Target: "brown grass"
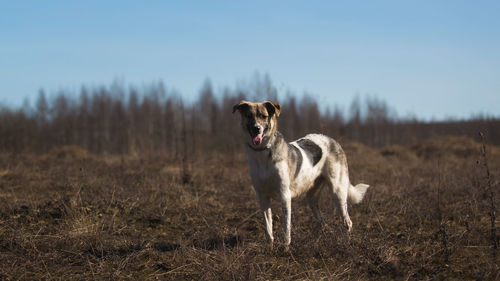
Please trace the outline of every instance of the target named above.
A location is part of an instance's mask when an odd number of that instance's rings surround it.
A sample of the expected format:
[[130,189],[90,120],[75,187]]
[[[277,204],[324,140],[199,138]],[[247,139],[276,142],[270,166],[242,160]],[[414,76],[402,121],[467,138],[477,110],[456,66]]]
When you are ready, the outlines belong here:
[[[466,138],[440,138],[410,146],[394,146],[377,150],[355,143],[345,144],[353,183],[366,182],[372,186],[363,202],[350,208],[354,229],[350,237],[343,231],[331,197],[325,193],[320,205],[327,223],[323,230],[316,227],[305,201],[300,199],[293,202],[292,252],[284,253],[280,247],[271,251],[267,249],[256,200],[250,184],[245,154],[229,156],[206,155],[190,163],[190,182],[184,185],[181,165],[166,156],[157,155],[145,157],[106,157],[93,155],[78,147],[61,147],[43,155],[0,155],[0,279],[14,280],[63,279],[115,279],[278,280],[352,280],[499,279],[499,255],[491,256],[489,204],[484,168],[477,161],[481,159],[480,144]],[[500,173],[499,148],[488,147],[488,164],[492,177]],[[276,220],[275,229],[278,242],[282,236],[280,223]],[[280,218],[279,205],[275,205],[275,220]],[[492,180],[493,187],[498,195],[498,182]]]

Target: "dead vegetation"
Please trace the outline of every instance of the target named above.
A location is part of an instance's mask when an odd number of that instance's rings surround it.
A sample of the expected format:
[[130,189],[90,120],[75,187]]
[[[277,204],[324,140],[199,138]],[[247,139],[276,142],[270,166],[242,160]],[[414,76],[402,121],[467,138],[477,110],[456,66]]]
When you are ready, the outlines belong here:
[[[281,280],[426,280],[430,279],[499,280],[499,254],[492,255],[490,188],[498,195],[498,182],[494,177],[500,173],[500,149],[488,145],[487,160],[490,178],[485,177],[481,144],[466,138],[444,137],[405,146],[395,146],[375,149],[356,143],[344,143],[353,182],[368,182],[371,186],[363,203],[350,208],[354,229],[350,237],[344,233],[332,200],[327,194],[320,204],[327,224],[322,230],[316,227],[304,199],[294,201],[291,253],[284,253],[281,249],[267,250],[257,204],[250,183],[245,155],[202,155],[191,159],[188,167],[190,181],[183,184],[184,171],[180,161],[168,155],[132,156],[96,156],[76,146],[55,148],[43,155],[5,153],[0,156],[0,280],[78,279],[106,279]],[[278,241],[282,235],[279,223],[274,223]],[[280,211],[274,214],[279,219]]]

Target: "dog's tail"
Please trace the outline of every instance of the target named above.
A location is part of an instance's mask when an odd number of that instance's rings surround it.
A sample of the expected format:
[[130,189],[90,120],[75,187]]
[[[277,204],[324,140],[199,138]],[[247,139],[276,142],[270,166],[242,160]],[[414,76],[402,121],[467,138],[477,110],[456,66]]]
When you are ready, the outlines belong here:
[[355,186],[354,187],[351,183],[348,191],[348,196],[349,202],[353,204],[357,204],[361,202],[369,186],[370,185],[360,183]]

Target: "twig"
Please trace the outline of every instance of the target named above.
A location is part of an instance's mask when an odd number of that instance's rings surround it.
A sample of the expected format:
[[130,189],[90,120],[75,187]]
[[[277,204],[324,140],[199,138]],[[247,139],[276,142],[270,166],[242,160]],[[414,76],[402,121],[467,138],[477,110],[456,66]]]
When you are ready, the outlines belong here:
[[191,266],[191,264],[186,264],[181,266],[180,266],[173,269],[169,271],[162,274],[163,275],[165,275],[175,273],[175,271],[179,271],[177,270],[184,268],[188,266]]
[[438,161],[438,183],[436,189],[437,187],[437,209],[439,224],[439,229],[437,234],[442,236],[441,237],[441,241],[444,253],[444,262],[447,263],[449,262],[450,251],[448,248],[448,236],[446,232],[446,224],[443,222],[441,206],[441,160],[441,156],[439,156]]
[[489,193],[490,209],[489,213],[491,225],[491,237],[493,249],[493,256],[496,257],[496,252],[498,247],[498,243],[496,235],[496,225],[495,227],[496,216],[494,200],[494,195],[492,185],[492,178],[487,161],[487,157],[485,139],[484,133],[480,132],[480,136],[482,140],[482,150],[483,162],[486,172],[486,176],[488,189]]
[[96,277],[94,271],[92,267],[92,263],[90,261],[88,257],[87,256],[87,260],[89,267],[89,268],[92,274],[92,279],[95,280],[96,280]]
[[370,210],[374,212],[376,216],[377,223],[379,227],[381,232],[384,232],[384,229],[382,225],[381,224],[379,216],[377,211],[371,206],[370,207],[369,206]]
[[238,230],[242,227],[243,227],[246,222],[250,219],[262,211],[258,210],[254,212],[245,218],[241,221],[236,229]]

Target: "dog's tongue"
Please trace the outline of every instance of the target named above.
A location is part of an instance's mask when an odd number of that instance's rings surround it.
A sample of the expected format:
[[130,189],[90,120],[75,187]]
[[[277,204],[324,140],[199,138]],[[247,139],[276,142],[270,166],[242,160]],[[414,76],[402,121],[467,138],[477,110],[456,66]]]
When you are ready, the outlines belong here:
[[263,133],[261,133],[252,138],[253,145],[260,145],[262,143]]

